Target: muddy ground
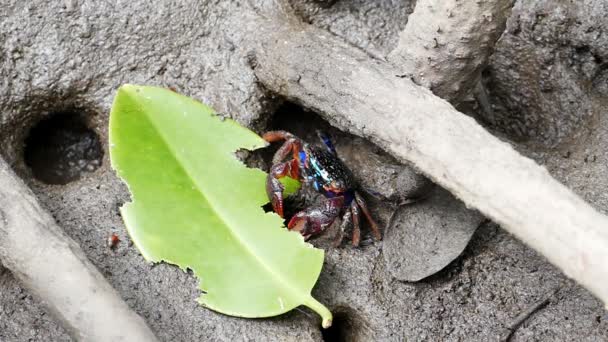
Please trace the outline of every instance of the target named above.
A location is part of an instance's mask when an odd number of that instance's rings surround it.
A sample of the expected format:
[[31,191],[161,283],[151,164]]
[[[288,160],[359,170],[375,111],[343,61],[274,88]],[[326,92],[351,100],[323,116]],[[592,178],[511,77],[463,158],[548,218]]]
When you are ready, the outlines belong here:
[[[196,279],[171,265],[148,265],[130,242],[118,212],[119,206],[130,199],[126,188],[109,167],[106,123],[114,92],[124,82],[167,86],[209,104],[258,132],[283,127],[312,140],[314,129],[322,128],[333,136],[339,153],[366,189],[368,201],[379,222],[385,227],[398,202],[428,185],[407,166],[399,165],[371,144],[327,126],[316,114],[269,94],[257,84],[246,59],[256,31],[251,19],[255,14],[246,1],[168,1],[153,5],[141,0],[117,4],[78,0],[56,2],[3,0],[0,8],[0,153],[36,192],[41,202],[125,299],[163,341],[254,341],[425,341],[488,341],[507,336],[518,315],[542,301],[543,305],[514,331],[512,341],[608,341],[608,315],[601,303],[530,249],[492,223],[463,208],[453,210],[469,220],[455,220],[443,211],[431,211],[450,196],[436,189],[424,200],[404,207],[409,225],[392,225],[384,242],[375,242],[366,234],[362,248],[353,248],[345,241],[340,248],[331,247],[333,231],[312,242],[326,250],[326,264],[313,294],[335,313],[334,327],[322,333],[316,316],[304,308],[273,319],[251,320],[223,316],[196,305]],[[484,78],[489,108],[471,99],[464,110],[528,155],[545,164],[552,174],[604,213],[608,212],[608,124],[606,114],[608,55],[608,6],[602,1],[577,1],[519,1]],[[387,54],[415,5],[408,0],[307,1],[291,0],[303,20],[326,29],[373,54]],[[0,268],[0,341],[69,341],[69,337],[43,309],[44,299],[31,297],[5,269]],[[460,256],[437,273],[431,262],[449,252],[428,241],[455,231],[470,232],[472,239]],[[399,241],[416,236],[426,257],[413,262]],[[106,238],[114,231],[123,240],[114,251],[106,246]],[[414,266],[417,274],[436,273],[416,282],[405,281]],[[459,243],[466,246],[467,234],[457,234]],[[448,253],[459,255],[462,247]]]

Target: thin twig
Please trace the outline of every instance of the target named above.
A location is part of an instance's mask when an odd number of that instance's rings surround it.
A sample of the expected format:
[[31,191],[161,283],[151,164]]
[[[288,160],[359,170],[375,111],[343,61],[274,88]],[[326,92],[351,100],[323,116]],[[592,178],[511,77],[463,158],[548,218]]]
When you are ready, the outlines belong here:
[[512,323],[506,328],[499,341],[502,342],[509,342],[513,335],[522,324],[530,317],[535,313],[540,310],[547,306],[551,301],[551,300],[559,290],[559,289],[552,291],[543,298],[533,304],[524,311],[518,315]]

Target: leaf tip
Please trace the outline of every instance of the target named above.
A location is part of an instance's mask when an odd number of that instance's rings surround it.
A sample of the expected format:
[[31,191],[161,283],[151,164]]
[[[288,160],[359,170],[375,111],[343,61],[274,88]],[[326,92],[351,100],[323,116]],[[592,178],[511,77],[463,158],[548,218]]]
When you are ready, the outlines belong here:
[[138,85],[132,84],[123,84],[118,88],[116,98],[118,98],[120,94],[121,95],[128,95],[133,96],[136,94],[141,92],[145,87],[145,86]]
[[128,92],[131,91],[136,91],[137,88],[139,88],[139,86],[132,84],[124,84],[120,86],[118,90],[119,92],[122,91]]
[[305,302],[304,304],[321,316],[322,320],[322,327],[325,329],[329,328],[332,324],[333,318],[332,314],[326,307],[311,296]]

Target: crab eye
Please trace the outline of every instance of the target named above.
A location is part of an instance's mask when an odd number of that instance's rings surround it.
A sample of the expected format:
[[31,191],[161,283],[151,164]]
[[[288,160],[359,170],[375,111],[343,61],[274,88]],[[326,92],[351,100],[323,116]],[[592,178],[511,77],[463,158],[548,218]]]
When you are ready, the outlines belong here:
[[342,181],[336,180],[332,182],[332,188],[338,190],[338,189],[340,190],[344,188],[344,185]]

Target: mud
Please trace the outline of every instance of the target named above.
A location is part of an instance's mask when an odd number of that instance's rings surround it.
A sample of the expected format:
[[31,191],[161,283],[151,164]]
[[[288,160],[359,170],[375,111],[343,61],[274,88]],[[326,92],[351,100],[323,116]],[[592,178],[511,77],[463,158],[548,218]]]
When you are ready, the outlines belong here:
[[[133,309],[143,317],[162,341],[249,341],[354,341],[495,340],[517,315],[552,291],[560,290],[545,308],[532,315],[513,335],[513,341],[544,340],[600,341],[608,339],[608,315],[598,300],[572,282],[534,252],[490,222],[480,226],[461,256],[437,273],[416,283],[397,281],[386,265],[383,247],[390,242],[375,242],[367,237],[365,245],[356,249],[345,243],[339,248],[331,248],[331,231],[312,242],[327,250],[325,266],[313,294],[332,309],[337,317],[332,329],[322,334],[317,317],[305,308],[272,319],[254,320],[227,317],[196,305],[196,279],[169,264],[148,265],[129,241],[117,208],[130,198],[126,188],[110,169],[107,148],[107,119],[115,89],[125,82],[166,86],[203,101],[259,132],[272,128],[287,128],[309,140],[310,126],[326,127],[335,138],[338,151],[362,184],[381,196],[365,195],[381,226],[386,225],[394,207],[394,202],[420,189],[426,181],[365,142],[342,133],[313,118],[307,127],[302,108],[293,107],[292,116],[286,114],[281,100],[258,86],[246,59],[256,32],[254,11],[242,1],[157,3],[153,8],[145,1],[133,1],[114,6],[108,3],[73,0],[57,2],[7,0],[0,6],[0,111],[0,153],[34,190],[40,200]],[[69,108],[77,108],[86,116],[86,125],[98,135],[104,151],[98,169],[81,173],[64,185],[41,183],[24,158],[27,134],[40,120]],[[374,54],[389,51],[411,8],[410,1],[354,2],[340,1],[297,4],[302,16]],[[574,126],[588,127],[575,142],[558,151],[540,152],[531,147],[523,150],[545,164],[552,173],[603,212],[608,212],[608,184],[604,179],[608,157],[608,125],[601,115],[575,122]],[[69,341],[69,337],[45,311],[42,301],[23,290],[8,271],[0,269],[0,341]],[[598,0],[593,18],[575,17],[589,27],[608,13]],[[531,16],[540,0],[528,4],[520,3],[518,12]],[[106,239],[114,231],[122,241],[114,250],[107,247]],[[599,43],[591,36],[580,36],[591,54]],[[508,120],[497,120],[501,132],[524,132],[509,130]],[[498,80],[487,83],[491,94],[494,89],[499,90]],[[567,68],[584,67],[584,63],[574,60]],[[380,160],[379,166],[369,167],[365,160]],[[531,45],[536,38],[534,34],[522,38]],[[502,73],[499,62],[493,62],[494,73]],[[524,88],[527,84],[512,82],[511,87]],[[596,91],[604,91],[598,75]],[[539,126],[529,132],[548,128],[536,120]],[[587,97],[576,98],[584,108]],[[510,86],[506,76],[500,89]],[[550,55],[551,51],[540,50],[536,53]],[[549,21],[547,27],[563,25]],[[306,9],[317,5],[314,14]],[[558,6],[575,6],[561,1]],[[553,93],[568,92],[559,87]]]
[[543,147],[553,147],[569,144],[585,133],[591,119],[605,114],[608,78],[608,21],[604,18],[608,12],[608,4],[603,0],[563,1],[517,1],[505,32],[496,47],[496,51],[486,72],[484,82],[488,91],[491,109],[481,112],[484,121],[497,129],[520,141]]
[[365,50],[372,55],[379,57],[385,56],[397,43],[399,34],[407,24],[407,18],[415,6],[415,0],[385,0],[369,1],[363,0],[347,1],[289,0],[296,12],[304,21],[325,29],[334,34],[344,38],[348,42]]
[[386,240],[383,246],[383,252],[388,270],[392,276],[399,280],[406,281],[418,281],[438,272],[460,255],[467,245],[478,227],[484,219],[480,213],[473,210],[468,210],[465,205],[445,190],[438,187],[430,191],[430,195],[417,203],[399,207],[390,219],[385,232]]

